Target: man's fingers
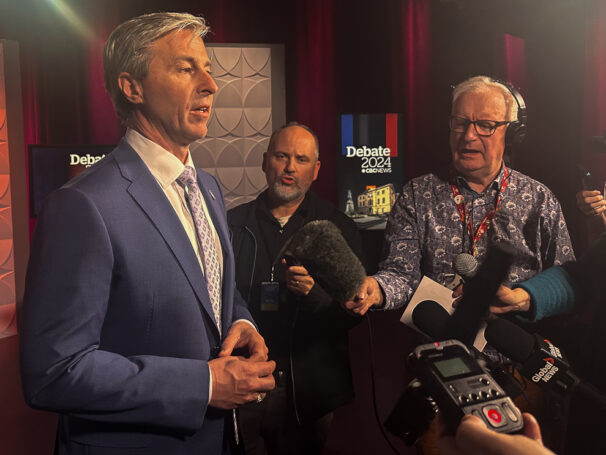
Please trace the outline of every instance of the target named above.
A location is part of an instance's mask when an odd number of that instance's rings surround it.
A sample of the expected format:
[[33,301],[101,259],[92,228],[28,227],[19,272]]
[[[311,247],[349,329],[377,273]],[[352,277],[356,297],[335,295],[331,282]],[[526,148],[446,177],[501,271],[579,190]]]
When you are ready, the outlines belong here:
[[371,304],[366,303],[363,301],[350,301],[345,304],[346,309],[353,313],[357,315],[363,316],[367,311]]
[[491,305],[490,308],[490,312],[496,314],[501,314],[509,312],[513,310],[514,308],[510,306],[499,306]]
[[256,391],[265,392],[272,391],[275,387],[275,381],[274,377],[270,374],[270,375],[264,377],[260,377],[258,378],[256,388],[255,386]]
[[275,369],[276,365],[275,361],[271,360],[270,361],[262,362],[257,362],[254,364],[256,369],[256,375],[260,377],[266,377],[271,375]]
[[290,266],[287,271],[294,275],[306,276],[310,274],[309,273],[305,267],[301,266]]
[[219,357],[223,357],[231,355],[239,337],[233,334],[228,334],[224,340],[221,346],[221,349],[218,355]]
[[534,416],[528,413],[523,413],[523,419],[524,423],[523,434],[528,437],[543,444],[541,432],[539,425]]
[[267,361],[269,351],[264,342],[259,341],[250,345],[249,343],[249,360],[256,361]]
[[481,419],[472,415],[466,415],[463,418],[456,432],[455,438],[457,445],[463,453],[480,453],[487,454],[496,453],[492,450],[498,445],[499,434],[491,430],[489,430]]

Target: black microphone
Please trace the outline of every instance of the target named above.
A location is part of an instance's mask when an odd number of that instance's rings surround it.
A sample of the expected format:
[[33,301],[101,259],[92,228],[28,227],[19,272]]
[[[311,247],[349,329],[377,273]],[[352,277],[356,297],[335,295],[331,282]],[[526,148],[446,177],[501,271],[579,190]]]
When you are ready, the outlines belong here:
[[457,305],[456,309],[444,328],[444,339],[456,339],[467,345],[472,344],[481,325],[489,312],[489,307],[496,294],[499,286],[506,277],[507,273],[517,254],[516,250],[507,243],[499,243],[489,249],[485,260],[473,278],[468,281],[465,286],[463,296]]
[[488,321],[485,333],[486,340],[498,351],[520,365],[519,372],[525,377],[531,380],[538,385],[562,395],[574,392],[599,404],[606,409],[606,397],[594,387],[582,381],[570,370],[570,366],[561,350],[550,342],[537,334],[532,335],[506,319],[496,318]]
[[450,316],[447,310],[438,303],[432,300],[423,300],[413,309],[411,317],[413,322],[417,328],[427,335],[433,340],[440,341],[444,340],[443,335],[444,326],[445,326]]
[[292,257],[302,265],[322,288],[335,300],[339,302],[344,302],[353,298],[363,283],[366,277],[366,272],[361,262],[351,249],[342,235],[338,227],[331,222],[326,220],[310,221],[295,233],[286,247],[284,257]]

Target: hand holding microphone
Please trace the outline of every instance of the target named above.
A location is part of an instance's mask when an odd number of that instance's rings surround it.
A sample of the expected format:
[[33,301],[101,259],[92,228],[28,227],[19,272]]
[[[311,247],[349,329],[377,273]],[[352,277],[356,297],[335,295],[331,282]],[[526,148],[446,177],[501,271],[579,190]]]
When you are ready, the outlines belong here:
[[606,211],[606,201],[600,191],[591,189],[592,190],[587,190],[579,191],[576,195],[576,205],[583,214],[596,217],[603,216],[604,211]]
[[328,220],[319,220],[309,222],[294,234],[287,247],[284,255],[295,259],[299,263],[289,267],[290,273],[287,277],[291,282],[287,282],[288,289],[300,291],[299,285],[304,282],[306,289],[311,283],[310,279],[317,283],[336,301],[343,302],[353,300],[365,282],[366,276],[364,268],[343,237],[338,227]]
[[453,279],[446,287],[453,290],[452,296],[456,299],[452,304],[455,309],[460,299],[463,295],[465,282],[473,278],[477,273],[479,269],[479,264],[476,258],[472,255],[468,253],[460,253],[455,258],[453,262],[453,268],[455,272],[455,275]]
[[479,270],[479,266],[478,262],[474,256],[468,253],[460,253],[455,258],[453,262],[453,267],[455,274],[451,282],[446,285],[447,288],[454,290],[460,290],[462,285],[468,280],[474,277]]
[[508,287],[501,285],[497,291],[495,298],[490,307],[490,311],[495,314],[504,314],[512,311],[525,312],[530,310],[531,299],[529,293],[522,288],[518,288],[512,289]]
[[344,302],[343,305],[345,309],[355,314],[362,316],[373,306],[381,306],[383,303],[383,294],[377,281],[371,277],[366,277],[362,285],[353,298]]
[[[305,296],[308,295],[315,284],[315,281],[306,268],[300,265],[292,265],[287,268],[285,273],[286,283],[286,287],[292,292],[296,294]],[[282,260],[283,265],[287,265],[286,258]]]

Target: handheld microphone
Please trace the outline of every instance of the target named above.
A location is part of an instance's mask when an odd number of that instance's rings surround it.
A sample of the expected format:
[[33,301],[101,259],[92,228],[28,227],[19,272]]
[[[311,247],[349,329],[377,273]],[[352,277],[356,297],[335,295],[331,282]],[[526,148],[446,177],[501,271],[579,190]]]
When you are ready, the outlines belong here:
[[472,255],[468,253],[461,253],[456,256],[453,262],[453,267],[456,273],[460,275],[464,279],[470,279],[474,277],[477,273],[479,269],[479,265],[477,259]]
[[582,381],[570,370],[570,366],[561,350],[546,339],[536,334],[532,335],[506,319],[496,318],[489,321],[485,333],[486,339],[493,347],[516,363],[520,365],[519,372],[525,377],[531,380],[538,385],[562,395],[575,392],[595,402],[606,408],[606,396],[590,385]]
[[344,302],[353,298],[363,283],[366,277],[366,273],[363,266],[358,258],[353,252],[342,235],[338,227],[328,220],[318,220],[309,222],[296,232],[291,239],[284,254],[295,258],[333,299],[339,302]]
[[458,286],[465,283],[468,280],[474,277],[479,268],[478,262],[474,256],[468,253],[460,253],[455,258],[453,262],[453,267],[455,274],[451,282],[445,286],[453,291]]

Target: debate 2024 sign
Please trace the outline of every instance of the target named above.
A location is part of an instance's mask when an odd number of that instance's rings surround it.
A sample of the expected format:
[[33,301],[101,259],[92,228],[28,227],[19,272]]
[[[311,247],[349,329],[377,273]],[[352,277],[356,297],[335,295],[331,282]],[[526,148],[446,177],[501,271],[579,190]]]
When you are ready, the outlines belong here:
[[340,131],[341,135],[339,155],[337,159],[339,199],[339,207],[363,229],[380,229],[385,227],[387,217],[403,184],[403,132],[401,115],[393,113],[384,114],[343,114],[340,118]]

